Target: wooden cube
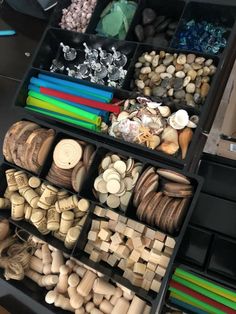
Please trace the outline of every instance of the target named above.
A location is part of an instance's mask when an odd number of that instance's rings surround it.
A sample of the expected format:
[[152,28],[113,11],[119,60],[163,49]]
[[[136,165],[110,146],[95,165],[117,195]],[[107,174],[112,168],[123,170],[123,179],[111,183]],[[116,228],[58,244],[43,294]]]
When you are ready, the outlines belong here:
[[153,230],[149,228],[146,228],[145,233],[144,231],[144,236],[152,240],[156,237],[155,236],[156,232]]
[[93,241],[93,245],[96,249],[100,250],[100,249],[102,242],[99,238],[98,241],[97,239],[94,243]]
[[167,268],[170,260],[170,257],[164,253],[163,252],[159,260],[159,265],[165,268]]
[[103,208],[99,206],[96,206],[94,210],[94,212],[97,216],[101,217],[105,217],[106,213],[106,210]]
[[154,263],[150,262],[147,263],[147,268],[152,271],[155,272],[155,271],[157,267],[158,266]]
[[120,234],[116,232],[116,233],[111,236],[110,239],[112,242],[112,243],[117,245],[118,244],[124,243],[123,242],[123,236]]
[[166,269],[163,267],[159,265],[158,265],[156,269],[155,273],[162,277],[164,277],[166,272]]
[[143,241],[141,237],[136,237],[132,238],[133,245],[135,249],[143,246],[144,245]]
[[145,279],[143,279],[141,287],[145,290],[148,291],[150,290],[151,284],[152,282]]
[[131,281],[131,283],[135,286],[141,287],[142,285],[143,280],[143,276],[141,274],[133,273],[132,272],[132,277],[130,281]]
[[126,226],[125,224],[119,221],[116,223],[115,230],[117,232],[123,234],[125,230]]
[[125,236],[129,238],[133,238],[136,234],[136,232],[131,228],[126,226],[124,233]]
[[101,257],[101,252],[95,249],[93,249],[90,255],[90,259],[95,262],[97,262],[101,261],[102,255]]
[[100,229],[107,229],[105,230],[109,229],[108,225],[108,221],[103,220],[101,221],[100,222]]
[[158,241],[164,242],[166,237],[166,234],[162,233],[163,232],[156,231],[155,235],[155,239],[160,240]]
[[150,285],[155,276],[155,272],[148,269],[146,269],[146,271],[144,275],[144,279],[148,280],[150,283]]
[[112,253],[116,251],[118,249],[119,245],[120,244],[114,244],[116,243],[112,242],[111,241],[109,249]]
[[121,222],[125,224],[127,223],[127,218],[125,216],[119,215],[119,218],[118,218],[120,222]]
[[133,276],[133,271],[131,269],[127,268],[126,268],[123,274],[123,277],[130,281],[132,280]]
[[114,254],[121,257],[121,258],[125,258],[124,259],[129,257],[130,253],[130,252],[129,248],[124,245],[119,245],[118,249],[117,249],[115,253],[114,251]]
[[125,259],[121,259],[118,264],[118,267],[124,271],[126,270],[126,260]]
[[154,279],[151,284],[151,285],[150,289],[158,293],[160,291],[161,283],[161,282],[155,279]]
[[128,258],[127,260],[126,258],[126,267],[132,269],[133,269],[133,267],[135,263],[132,259]]
[[89,231],[88,235],[87,239],[88,237],[88,240],[93,241],[93,242],[97,240],[98,238],[98,232],[96,231],[91,231],[93,230]]
[[116,230],[115,231],[117,223],[117,222],[113,220],[109,220],[108,224],[108,228],[113,232],[117,231]]
[[109,241],[112,235],[112,232],[109,230],[102,228],[98,234],[98,236],[101,240],[105,241]]
[[133,250],[130,255],[129,258],[130,259],[135,262],[139,262],[138,261],[141,255],[139,251],[135,250]]
[[109,252],[110,247],[110,243],[105,241],[102,241],[100,248],[101,250],[105,252]]
[[151,246],[151,244],[152,240],[146,237],[143,237],[143,242],[145,246],[145,247],[150,248]]
[[84,250],[87,254],[91,254],[94,248],[94,247],[93,243],[92,243],[88,241],[84,249]]
[[164,243],[158,240],[155,240],[153,246],[153,248],[161,252],[162,251],[164,247]]
[[136,222],[134,220],[130,219],[128,219],[126,225],[127,223],[127,226],[135,230],[135,228]]
[[172,238],[168,236],[167,237],[165,241],[165,246],[170,248],[173,249],[174,249],[176,243],[175,239]]
[[126,246],[130,249],[131,252],[134,248],[133,244],[132,239],[129,238],[126,242]]
[[135,273],[139,274],[144,275],[146,270],[146,265],[142,263],[137,263],[139,262],[135,263],[133,269],[134,273]]
[[119,261],[119,260],[114,254],[110,254],[106,262],[111,266],[113,266],[111,267],[117,266],[117,265]]
[[155,249],[152,249],[150,252],[150,256],[149,261],[156,264],[159,264],[160,258],[162,253],[159,251]]
[[163,252],[170,257],[171,257],[171,256],[173,253],[173,249],[169,248],[170,247],[165,247]]
[[118,213],[111,210],[107,210],[106,213],[106,217],[112,220],[117,221],[118,221],[119,215]]
[[141,254],[141,258],[145,261],[148,262],[150,258],[150,251],[148,249],[144,248]]
[[91,229],[92,231],[96,231],[100,230],[100,221],[96,220],[92,220]]
[[143,233],[145,229],[145,225],[141,223],[137,222],[135,222],[135,226],[134,229],[138,232],[142,234]]

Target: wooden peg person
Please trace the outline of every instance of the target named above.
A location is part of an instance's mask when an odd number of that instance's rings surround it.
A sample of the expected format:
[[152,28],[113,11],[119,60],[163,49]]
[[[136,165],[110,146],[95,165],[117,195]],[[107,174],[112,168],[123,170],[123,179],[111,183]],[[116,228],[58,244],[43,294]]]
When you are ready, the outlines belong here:
[[42,252],[43,268],[43,272],[45,275],[49,275],[51,272],[51,268],[52,258],[51,253],[49,249],[47,244],[46,243],[42,245]]
[[127,313],[129,308],[130,304],[125,298],[120,298],[117,302],[112,311],[111,310],[111,314],[121,314],[119,313],[125,314]]
[[114,307],[108,300],[103,300],[100,305],[99,308],[102,312],[106,314],[110,314],[112,311]]
[[56,288],[57,292],[61,293],[62,294],[66,293],[68,288],[68,277],[69,267],[65,265],[62,265],[59,270],[60,271],[58,284],[57,284]]
[[114,295],[116,291],[116,287],[108,282],[101,278],[99,278],[95,280],[93,287],[93,291],[96,293],[102,294],[105,295]]
[[92,289],[94,282],[97,277],[97,275],[91,271],[89,270],[87,270],[83,278],[79,284],[77,288],[77,292],[82,296],[84,297],[88,296],[90,292]]
[[52,273],[58,273],[60,272],[60,268],[63,264],[64,266],[64,258],[62,252],[58,250],[56,250],[51,253],[52,257],[52,261],[51,270]]

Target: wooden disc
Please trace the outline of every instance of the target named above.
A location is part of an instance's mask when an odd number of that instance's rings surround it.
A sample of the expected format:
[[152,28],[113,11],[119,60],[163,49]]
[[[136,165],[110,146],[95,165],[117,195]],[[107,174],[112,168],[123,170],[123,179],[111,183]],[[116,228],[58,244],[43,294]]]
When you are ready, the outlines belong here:
[[80,161],[73,170],[71,178],[72,184],[73,189],[77,192],[79,192],[81,185],[86,173],[86,169],[82,162]]
[[126,172],[126,163],[123,161],[119,160],[114,163],[114,168],[121,174],[125,174]]
[[107,191],[110,193],[115,194],[119,192],[121,187],[121,185],[119,181],[115,179],[112,179],[108,181],[106,185]]
[[50,129],[46,131],[45,136],[46,137],[42,142],[37,155],[37,161],[40,166],[43,166],[44,163],[48,153],[50,149],[52,144],[55,137],[55,131],[51,129]]
[[92,162],[91,158],[92,158],[93,155],[94,157],[95,150],[93,145],[87,144],[84,149],[83,156],[83,162],[87,169],[88,167],[89,169],[90,162]]
[[191,184],[191,183],[187,177],[181,174],[171,170],[167,169],[158,169],[157,172],[159,175],[169,180],[179,183],[187,184]]
[[119,207],[120,203],[120,198],[118,196],[110,194],[107,198],[106,202],[109,207],[111,208],[115,208]]
[[83,151],[81,146],[77,141],[70,139],[64,139],[59,142],[54,149],[53,158],[54,161],[57,166],[62,169],[71,169],[75,167],[81,159],[83,154]]

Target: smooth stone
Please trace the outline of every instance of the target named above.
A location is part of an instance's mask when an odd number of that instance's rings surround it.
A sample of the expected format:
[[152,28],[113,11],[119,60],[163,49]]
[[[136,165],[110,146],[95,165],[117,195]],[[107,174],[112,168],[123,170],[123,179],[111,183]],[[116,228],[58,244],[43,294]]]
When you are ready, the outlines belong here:
[[184,78],[183,87],[185,87],[190,83],[191,79],[191,77],[189,76],[187,76]]
[[186,94],[185,96],[186,104],[191,107],[195,107],[196,104],[195,103],[193,99],[193,95],[191,94]]
[[177,63],[183,65],[187,62],[187,59],[185,54],[180,54],[177,59]]
[[204,76],[208,76],[210,74],[210,70],[209,67],[205,66],[203,68],[203,74]]
[[151,44],[153,43],[153,37],[149,37],[145,39],[144,42],[144,43]]
[[187,57],[187,63],[191,64],[195,61],[196,55],[194,54],[188,54]]
[[166,71],[166,66],[165,66],[162,64],[160,65],[157,67],[156,66],[155,72],[158,73],[162,73]]
[[138,88],[143,89],[144,89],[145,85],[145,83],[141,80],[136,80],[135,83]]
[[148,66],[149,66],[153,59],[153,56],[150,55],[146,53],[144,56],[145,61],[148,62]]
[[165,31],[171,21],[171,19],[169,18],[167,19],[158,25],[155,30],[157,33],[161,33],[161,32]]
[[185,91],[184,90],[181,90],[174,92],[174,97],[178,99],[184,99],[185,97]]
[[156,35],[154,38],[153,36],[152,43],[155,46],[168,47],[168,43],[169,44],[167,40],[165,39],[165,35],[164,34],[160,34]]
[[175,71],[175,67],[172,65],[170,65],[168,66],[166,71],[168,72],[166,73],[169,73],[173,75]]
[[178,26],[178,22],[171,22],[168,27],[168,28],[172,30],[176,30],[177,26]]
[[171,79],[167,78],[166,78],[162,80],[161,85],[163,88],[167,89],[167,90],[171,88]]
[[145,8],[143,11],[142,17],[143,25],[151,24],[156,18],[156,14],[154,10],[150,8]]
[[174,78],[173,83],[173,87],[175,91],[179,90],[183,88],[183,84],[184,80],[181,78]]
[[153,25],[151,24],[152,25],[148,25],[144,27],[144,35],[145,39],[147,37],[153,37],[155,33],[155,29]]
[[160,86],[153,88],[152,92],[153,96],[161,97],[166,93],[166,89],[161,86]]
[[143,90],[144,95],[147,96],[151,96],[151,88],[146,86]]
[[198,70],[202,68],[202,65],[199,64],[194,62],[192,65],[192,67],[194,70]]
[[197,76],[202,76],[203,72],[203,69],[199,69],[197,72]]
[[195,93],[193,97],[195,103],[198,104],[201,102],[201,95],[199,93]]
[[144,31],[143,26],[139,24],[140,25],[136,25],[135,28],[135,34],[138,40],[138,41],[143,42],[144,38],[145,38],[144,35]]
[[209,59],[205,61],[205,66],[209,67],[211,64],[212,66],[213,60],[214,59]]
[[165,21],[166,17],[164,16],[158,16],[155,20],[153,24],[153,25],[155,28],[160,24]]
[[160,80],[160,76],[159,73],[154,73],[154,75],[152,75],[151,79],[152,83],[153,81],[154,83],[159,81]]
[[203,98],[207,96],[209,92],[210,86],[208,83],[203,83],[201,87],[201,97],[203,97]]
[[179,78],[184,78],[185,77],[185,73],[183,71],[179,71],[175,73],[175,76]]
[[198,57],[195,59],[195,63],[200,64],[200,65],[204,63],[205,59],[204,57]]
[[176,72],[181,71],[184,69],[184,66],[180,64],[176,63],[176,59],[175,62],[175,66]]
[[167,93],[168,95],[168,96],[172,97],[174,93],[174,89],[172,88],[170,89],[169,89]]
[[158,56],[160,55],[156,55],[156,57],[155,55],[152,61],[152,66],[155,68],[158,66],[160,57]]
[[142,67],[142,63],[140,62],[138,62],[135,64],[135,68],[141,68]]
[[151,67],[147,66],[142,68],[141,68],[140,72],[143,74],[147,74],[151,72],[151,70],[152,72]]
[[191,70],[192,70],[192,68],[190,64],[186,63],[185,65],[184,63],[184,67],[183,71],[186,73]]
[[166,31],[166,35],[171,38],[174,36],[175,32],[174,30],[169,29]]
[[215,65],[214,67],[213,63],[212,66],[211,64],[209,68],[210,70],[210,75],[211,75],[215,74],[217,69]]
[[172,78],[172,75],[169,73],[161,73],[160,75],[161,79],[165,79],[168,78],[168,79]]
[[172,55],[168,55],[168,57],[167,55],[163,61],[163,64],[166,66],[170,65],[173,61],[174,60],[174,56]]
[[195,91],[196,87],[194,83],[189,83],[186,87],[186,92],[190,94],[193,94]]
[[210,79],[210,77],[209,76],[206,76],[202,77],[202,81],[201,79],[202,83],[209,83]]
[[187,75],[190,76],[192,81],[194,81],[195,80],[197,76],[197,72],[195,70],[191,70],[187,72]]
[[201,88],[200,87],[202,83],[201,77],[199,76],[198,76],[195,81],[195,84],[197,88]]

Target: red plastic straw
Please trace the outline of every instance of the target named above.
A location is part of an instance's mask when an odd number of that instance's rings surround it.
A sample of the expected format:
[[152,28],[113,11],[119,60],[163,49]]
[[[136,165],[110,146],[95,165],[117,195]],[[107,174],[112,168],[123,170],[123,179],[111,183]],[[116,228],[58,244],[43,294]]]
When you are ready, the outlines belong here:
[[62,92],[51,89],[50,88],[40,87],[40,92],[43,94],[50,96],[55,97],[66,100],[72,102],[103,110],[119,114],[121,110],[119,106],[111,105],[113,104],[108,104],[88,99],[82,97],[76,96]]
[[188,288],[178,283],[173,280],[170,281],[170,286],[191,296],[197,299],[198,300],[210,305],[218,309],[223,311],[228,314],[235,314],[235,310],[231,309],[230,308],[207,297],[203,296],[203,295]]

